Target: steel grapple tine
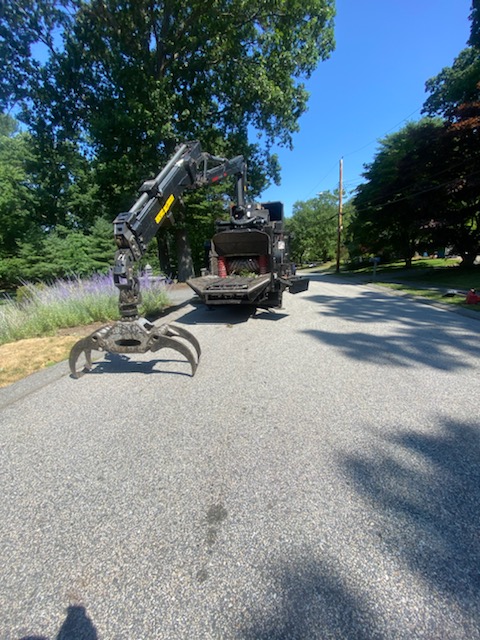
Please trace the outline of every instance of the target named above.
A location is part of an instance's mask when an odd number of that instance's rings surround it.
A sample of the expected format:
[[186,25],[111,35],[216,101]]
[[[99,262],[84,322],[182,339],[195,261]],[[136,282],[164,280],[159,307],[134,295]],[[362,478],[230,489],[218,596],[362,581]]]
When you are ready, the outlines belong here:
[[[84,338],[75,343],[70,352],[69,359],[69,365],[72,377],[76,379],[80,378],[85,372],[89,371],[92,368],[90,338]],[[77,370],[77,363],[83,352],[85,355],[85,364],[81,370]]]
[[[138,318],[133,321],[121,321],[106,325],[98,329],[89,336],[78,341],[71,349],[69,359],[70,370],[73,378],[78,378],[92,368],[91,354],[93,350],[114,353],[145,353],[149,351],[157,351],[162,348],[170,348],[182,354],[190,364],[193,377],[198,366],[201,350],[197,339],[188,331],[181,327],[165,324],[158,327],[143,318]],[[78,370],[78,362],[83,353],[84,355],[85,363],[82,369]]]
[[190,363],[192,371],[192,378],[195,374],[198,364],[191,350],[184,344],[175,338],[165,334],[161,335],[157,335],[152,338],[150,349],[153,352],[163,348],[170,348],[182,354],[187,360]]
[[171,337],[175,337],[176,334],[182,337],[191,343],[195,350],[199,359],[201,355],[201,350],[200,345],[198,341],[194,335],[190,332],[182,327],[177,325],[167,325],[167,331],[165,335]]

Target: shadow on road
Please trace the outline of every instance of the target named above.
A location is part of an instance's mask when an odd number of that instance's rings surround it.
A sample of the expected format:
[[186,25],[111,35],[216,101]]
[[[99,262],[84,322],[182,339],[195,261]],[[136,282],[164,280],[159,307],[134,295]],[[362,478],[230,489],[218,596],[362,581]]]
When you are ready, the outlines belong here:
[[[160,374],[177,375],[191,377],[190,367],[185,359],[179,357],[178,359],[158,358],[154,358],[147,361],[139,360],[135,360],[135,354],[127,355],[107,352],[102,361],[95,362],[92,368],[87,375],[110,373],[123,373]],[[166,363],[175,363],[184,364],[188,366],[184,371],[176,371],[159,368]]]
[[[256,610],[250,625],[242,630],[242,638],[249,640],[321,639],[330,638],[369,640],[392,638],[479,638],[480,634],[480,435],[478,419],[468,423],[445,419],[427,433],[420,430],[386,436],[379,432],[374,434],[375,443],[370,452],[338,458],[351,486],[367,509],[374,508],[382,525],[378,533],[378,549],[389,564],[398,567],[399,576],[406,572],[417,577],[416,583],[432,596],[432,603],[411,601],[408,614],[403,612],[406,603],[400,598],[385,609],[360,590],[354,589],[340,577],[335,557],[325,557],[319,561],[305,548],[297,558],[286,557],[281,564],[270,569],[275,576],[274,598],[268,612]],[[398,627],[403,615],[417,632]],[[413,587],[409,595],[416,598]]]
[[328,639],[380,640],[386,637],[378,629],[375,614],[367,603],[363,602],[358,595],[354,595],[337,575],[330,562],[318,562],[307,556],[286,560],[284,565],[272,569],[276,574],[275,593],[280,596],[273,608],[268,614],[262,611],[254,612],[252,625],[243,629],[241,637],[245,640],[321,640]]
[[[455,314],[434,310],[407,300],[365,289],[353,298],[313,295],[308,298],[321,307],[321,314],[350,321],[355,327],[354,331],[336,333],[315,329],[304,331],[309,335],[344,352],[350,358],[364,362],[405,367],[421,364],[437,369],[452,370],[467,368],[472,366],[462,359],[461,354],[480,357],[480,341],[472,335],[472,321]],[[360,325],[373,323],[394,323],[397,328],[394,333],[383,333],[381,327],[375,334],[358,330]],[[430,314],[434,312],[439,313],[434,320]]]
[[[67,608],[67,616],[58,633],[55,640],[99,640],[96,629],[83,606],[75,605]],[[25,636],[19,640],[49,640],[43,636]]]
[[280,309],[258,309],[252,306],[244,305],[229,305],[213,307],[210,308],[200,302],[194,302],[190,303],[195,307],[174,321],[183,324],[191,325],[200,324],[215,324],[234,325],[244,323],[251,319],[255,319],[271,321],[277,321],[289,316]]
[[478,418],[468,423],[450,420],[440,423],[435,433],[410,432],[392,436],[377,434],[378,447],[374,447],[368,455],[356,455],[345,458],[342,462],[357,492],[363,499],[388,518],[390,525],[384,530],[382,543],[388,553],[406,563],[409,569],[431,585],[435,591],[445,594],[474,615],[478,630],[480,623],[480,434]]

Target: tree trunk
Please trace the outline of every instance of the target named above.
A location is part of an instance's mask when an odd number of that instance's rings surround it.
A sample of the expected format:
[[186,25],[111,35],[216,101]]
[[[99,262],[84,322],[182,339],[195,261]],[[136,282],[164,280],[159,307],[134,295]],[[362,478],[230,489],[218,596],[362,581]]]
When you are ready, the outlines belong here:
[[459,266],[466,268],[473,267],[476,258],[477,252],[473,251],[469,251],[471,252],[459,252],[460,257],[461,255],[462,261]]
[[161,231],[156,235],[157,245],[157,249],[160,267],[161,272],[167,277],[171,277],[173,272],[171,261],[169,248],[168,243],[168,237],[166,231]]
[[178,277],[177,275],[178,282],[184,282],[194,276],[194,268],[190,244],[188,240],[186,228],[181,227],[176,229],[177,250],[178,264]]
[[414,253],[414,241],[413,243],[409,232],[407,232],[405,239],[405,262],[406,268],[410,269],[412,266],[412,260]]

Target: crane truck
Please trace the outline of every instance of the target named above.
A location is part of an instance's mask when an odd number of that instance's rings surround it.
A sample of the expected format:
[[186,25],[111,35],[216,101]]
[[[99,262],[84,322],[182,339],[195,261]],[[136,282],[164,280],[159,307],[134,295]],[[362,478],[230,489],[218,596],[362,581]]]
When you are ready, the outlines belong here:
[[[140,195],[129,211],[120,213],[113,222],[115,240],[117,247],[113,271],[114,284],[119,291],[120,320],[105,326],[75,344],[70,353],[69,362],[72,376],[78,378],[92,367],[91,350],[119,353],[137,353],[154,352],[162,348],[171,348],[182,354],[189,362],[194,376],[199,361],[201,350],[198,341],[189,331],[175,324],[155,325],[139,315],[141,296],[137,265],[161,226],[174,223],[173,208],[184,192],[212,184],[231,176],[235,178],[236,203],[231,207],[230,221],[217,221],[214,235],[210,242],[209,263],[201,277],[189,279],[187,283],[207,306],[231,304],[247,304],[259,307],[279,307],[282,303],[282,294],[286,288],[295,293],[308,289],[308,280],[294,275],[288,254],[288,238],[284,230],[283,205],[279,202],[258,204],[245,201],[247,165],[242,155],[229,159],[212,155],[203,151],[198,141],[180,144],[167,164],[154,179],[144,182],[140,188]],[[83,353],[85,359],[82,369],[78,370],[78,363]]]

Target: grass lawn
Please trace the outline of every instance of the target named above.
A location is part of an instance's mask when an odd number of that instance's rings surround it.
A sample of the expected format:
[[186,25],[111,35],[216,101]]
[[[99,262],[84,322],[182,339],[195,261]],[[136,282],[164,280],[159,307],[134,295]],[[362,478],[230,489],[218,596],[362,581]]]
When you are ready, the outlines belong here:
[[78,340],[78,336],[51,336],[26,339],[6,344],[0,345],[0,388],[5,387],[39,370],[68,358],[71,347]]
[[[371,264],[354,270],[342,271],[341,276],[354,278],[358,276],[367,277],[376,284],[413,295],[419,296],[448,304],[467,308],[474,311],[480,312],[480,305],[466,305],[465,300],[465,294],[470,288],[480,290],[480,265],[469,268],[461,267],[457,259],[419,259],[413,261],[411,269],[406,269],[404,261],[377,266],[375,275]],[[449,291],[458,291],[458,295],[444,295]]]

